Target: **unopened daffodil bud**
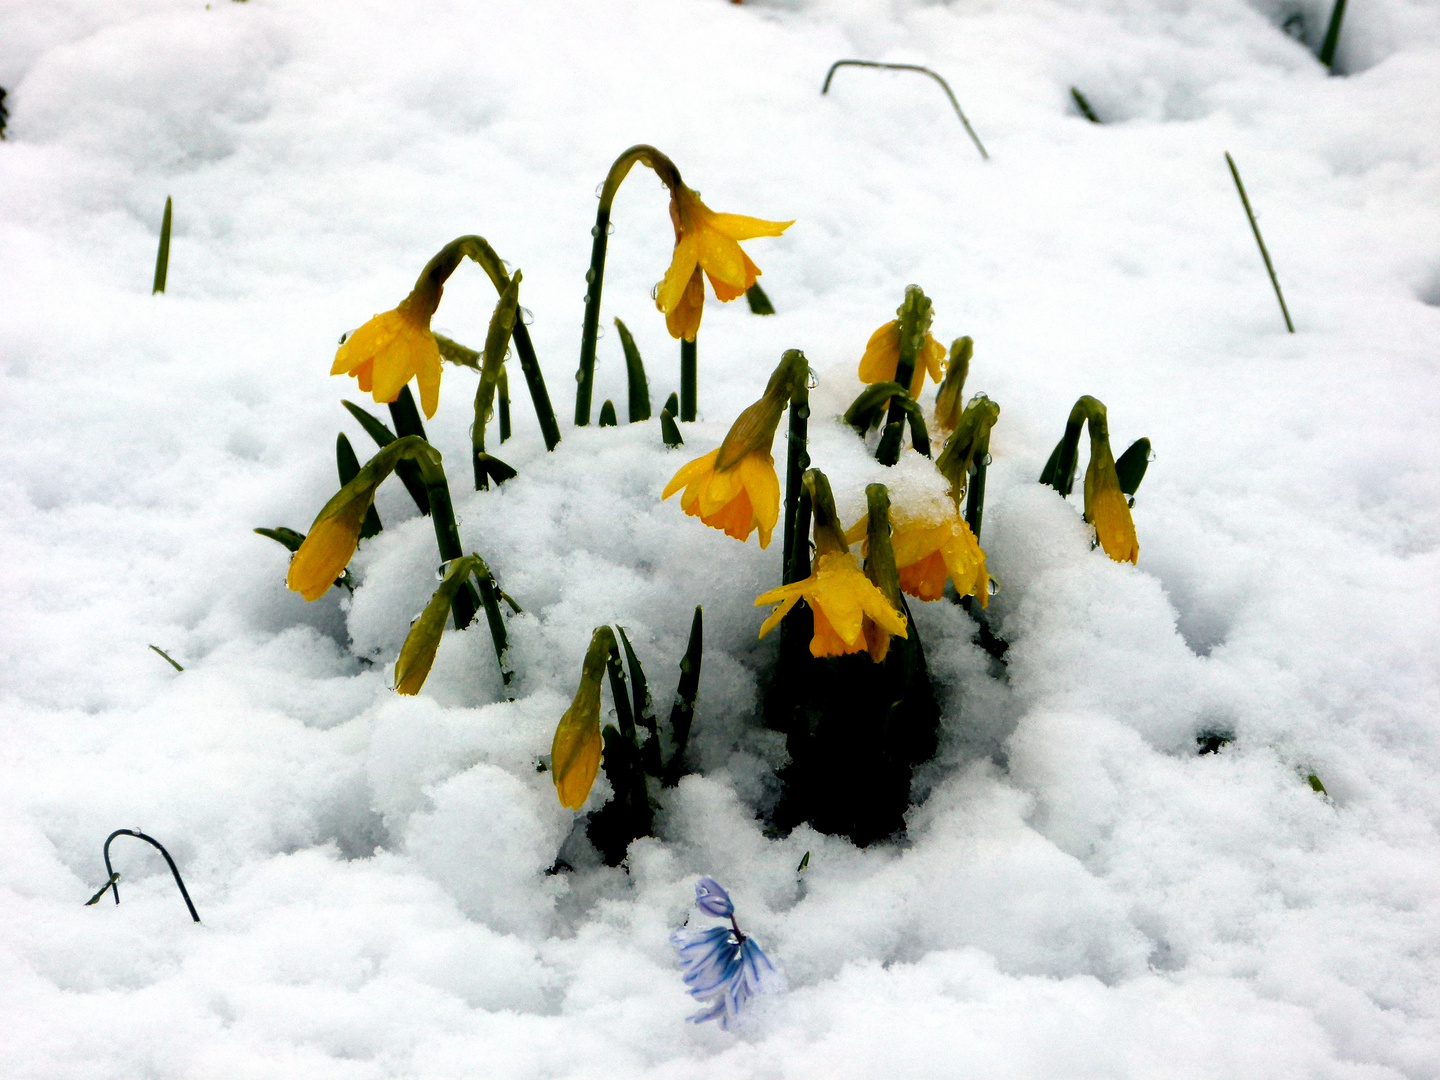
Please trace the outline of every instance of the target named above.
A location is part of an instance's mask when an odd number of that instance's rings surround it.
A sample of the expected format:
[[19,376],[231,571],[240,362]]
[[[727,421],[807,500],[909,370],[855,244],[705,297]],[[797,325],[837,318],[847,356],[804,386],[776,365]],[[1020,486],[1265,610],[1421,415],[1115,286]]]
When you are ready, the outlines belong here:
[[771,376],[763,397],[740,414],[719,448],[681,467],[662,492],[662,500],[683,489],[681,504],[683,511],[743,542],[758,528],[762,548],[768,545],[779,514],[780,489],[772,454],[774,434],[794,392],[808,380],[808,365],[799,350],[789,350]]
[[366,515],[373,503],[377,488],[401,460],[414,460],[424,469],[438,466],[440,455],[419,436],[405,436],[386,445],[322,508],[291,562],[287,577],[287,586],[312,601],[321,597],[344,570],[357,549]]
[[879,632],[902,637],[907,635],[905,617],[867,576],[850,550],[837,517],[828,480],[817,469],[805,473],[805,486],[811,496],[816,556],[810,577],[766,592],[756,599],[755,606],[777,605],[761,626],[758,636],[763,637],[783,620],[796,603],[804,598],[813,615],[814,631],[809,650],[815,657],[836,656],[870,650],[866,632],[867,621],[874,625],[873,637]]
[[977,394],[970,401],[936,461],[936,468],[949,481],[952,497],[956,503],[964,496],[970,470],[976,459],[988,452],[990,433],[1000,414],[1000,405],[982,394]]
[[403,695],[417,695],[430,673],[456,595],[480,562],[476,556],[467,556],[451,561],[442,580],[424,610],[411,626],[397,660],[394,675],[394,690]]
[[937,425],[942,429],[953,431],[959,424],[963,410],[963,392],[973,352],[973,340],[968,336],[956,339],[951,346],[945,375],[937,392],[935,415]]
[[777,222],[739,215],[713,212],[700,200],[699,195],[675,176],[671,188],[670,214],[676,237],[672,263],[656,290],[656,307],[665,314],[670,336],[694,342],[703,313],[704,293],[702,274],[708,278],[717,298],[724,303],[744,295],[762,273],[739,246],[739,241],[782,234],[794,221]]
[[600,721],[601,687],[610,653],[617,648],[613,631],[607,625],[595,629],[583,663],[580,683],[570,707],[561,718],[553,738],[551,756],[551,773],[561,805],[574,810],[580,809],[588,798],[599,769],[603,746]]
[[[866,576],[886,598],[897,612],[904,613],[900,582],[893,550],[891,545],[890,504],[888,491],[883,484],[872,484],[867,486],[866,544],[864,570]],[[864,633],[868,650],[873,661],[879,663],[884,661],[890,649],[891,633],[867,615],[864,621]]]
[[1085,519],[1094,526],[1099,544],[1112,560],[1133,563],[1138,561],[1138,541],[1126,495],[1122,491],[1108,437],[1108,423],[1102,405],[1099,411],[1092,411],[1089,420],[1091,453],[1084,484]]
[[906,367],[910,372],[908,386],[911,396],[918,399],[927,373],[937,384],[942,378],[941,363],[945,356],[945,348],[928,332],[933,314],[931,302],[918,286],[908,286],[905,298],[897,312],[897,318],[879,327],[869,339],[858,369],[859,380],[868,384],[887,382],[906,382],[898,377],[901,368]]

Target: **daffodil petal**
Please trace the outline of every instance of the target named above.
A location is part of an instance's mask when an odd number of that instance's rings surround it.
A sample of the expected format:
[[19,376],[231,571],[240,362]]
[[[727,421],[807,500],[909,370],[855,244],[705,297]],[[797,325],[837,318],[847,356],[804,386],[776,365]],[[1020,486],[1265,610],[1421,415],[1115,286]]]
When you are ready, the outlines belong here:
[[657,307],[668,314],[676,309],[684,296],[697,265],[697,247],[693,236],[685,235],[680,238],[675,247],[671,263],[661,283],[656,296]]
[[666,500],[678,491],[688,486],[698,477],[713,469],[714,463],[719,453],[719,448],[689,462],[678,470],[666,486],[662,494],[662,501]]
[[770,221],[747,216],[727,213],[710,213],[708,221],[709,226],[733,241],[739,241],[762,237],[780,236],[793,224],[793,220],[784,222]]

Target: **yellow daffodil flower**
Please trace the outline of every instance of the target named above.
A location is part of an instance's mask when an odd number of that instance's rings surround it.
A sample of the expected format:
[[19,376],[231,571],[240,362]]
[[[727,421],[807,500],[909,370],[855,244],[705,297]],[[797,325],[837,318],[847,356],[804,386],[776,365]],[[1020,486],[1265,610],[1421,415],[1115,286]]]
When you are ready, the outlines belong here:
[[[900,327],[897,319],[884,324],[872,334],[859,365],[858,374],[861,381],[867,384],[895,381],[900,357]],[[934,382],[939,383],[943,378],[941,363],[947,351],[932,335],[926,333],[920,354],[917,358],[910,388],[911,397],[918,399],[927,371]]]
[[663,489],[662,501],[684,488],[680,503],[685,513],[743,542],[758,528],[762,547],[767,547],[778,519],[780,490],[771,449],[778,425],[798,381],[808,379],[808,365],[799,351],[790,351],[775,370],[761,399],[740,414],[719,448],[683,466]]
[[572,703],[560,720],[552,742],[551,773],[561,805],[578,811],[587,800],[599,770],[603,747],[603,738],[600,724],[601,684],[610,650],[615,646],[614,634],[607,626],[595,629],[583,663],[581,679]]
[[439,287],[426,288],[418,287],[393,310],[376,315],[347,338],[337,351],[331,375],[348,374],[356,378],[361,392],[371,393],[376,403],[388,403],[396,400],[404,386],[413,378],[417,379],[421,407],[426,418],[432,418],[437,408],[441,375],[441,358],[438,345],[430,327],[431,318],[439,301]]
[[[941,599],[947,579],[952,580],[960,596],[975,594],[983,607],[988,606],[989,584],[985,554],[967,524],[954,507],[948,505],[931,514],[916,516],[892,513],[891,543],[902,591],[924,601]],[[868,515],[845,534],[851,543],[864,538],[868,528]]]
[[799,600],[804,599],[812,612],[814,631],[809,650],[816,657],[845,655],[873,648],[872,659],[882,659],[888,647],[888,637],[881,639],[879,633],[907,637],[906,618],[867,576],[850,550],[836,516],[833,498],[827,478],[815,469],[806,473],[804,485],[811,496],[813,533],[817,553],[810,577],[769,591],[756,598],[755,606],[777,605],[758,631],[761,639],[780,623]]
[[756,450],[745,454],[727,468],[718,467],[723,445],[719,448],[687,464],[678,471],[664,490],[662,500],[684,487],[681,505],[686,514],[699,517],[702,522],[743,542],[758,528],[761,548],[768,547],[779,514],[779,483],[772,456],[768,450]]
[[1113,561],[1136,563],[1138,559],[1138,540],[1127,499],[1120,487],[1107,437],[1096,438],[1092,427],[1092,441],[1090,462],[1087,468],[1084,487],[1085,517],[1095,528],[1098,541],[1105,552]]
[[670,212],[677,239],[671,264],[656,290],[656,305],[666,316],[667,327],[672,337],[695,341],[703,312],[704,292],[701,274],[707,276],[718,300],[728,302],[744,294],[762,273],[738,244],[745,239],[781,235],[794,221],[776,222],[745,216],[711,211],[693,190],[681,183],[672,189]]
[[315,522],[291,561],[287,577],[287,588],[301,593],[307,601],[314,601],[324,595],[343,572],[357,549],[365,516],[373,502],[374,487],[334,508],[327,504]]
[[761,626],[759,634],[762,638],[779,623],[801,598],[810,606],[814,619],[814,633],[809,650],[815,657],[836,656],[868,649],[864,624],[866,617],[890,635],[906,637],[906,620],[865,576],[855,556],[847,551],[835,551],[818,556],[811,576],[804,580],[770,590],[756,599],[755,606],[778,605]]

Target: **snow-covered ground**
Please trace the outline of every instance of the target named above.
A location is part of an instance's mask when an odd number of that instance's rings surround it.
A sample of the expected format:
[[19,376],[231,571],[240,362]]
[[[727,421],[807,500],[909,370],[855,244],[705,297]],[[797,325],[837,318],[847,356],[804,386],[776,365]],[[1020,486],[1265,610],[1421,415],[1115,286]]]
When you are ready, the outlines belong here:
[[[1334,79],[1313,58],[1330,4],[1321,0],[909,0],[314,3],[303,0],[2,0],[0,74],[12,116],[0,153],[0,551],[4,552],[0,831],[0,1074],[13,1078],[746,1077],[1440,1077],[1440,591],[1436,590],[1440,492],[1440,7],[1432,0],[1351,0]],[[853,521],[865,481],[890,478],[835,419],[858,389],[855,363],[910,281],[934,298],[937,337],[975,337],[971,385],[1000,401],[983,541],[1003,589],[993,608],[1011,647],[1007,682],[993,678],[962,610],[942,602],[916,611],[945,701],[944,742],[904,847],[856,848],[807,830],[770,840],[758,820],[784,747],[756,725],[757,676],[775,657],[751,599],[778,580],[779,546],[739,545],[658,498],[679,463],[714,446],[787,347],[803,347],[818,375],[812,453]],[[327,375],[338,335],[400,300],[435,249],[474,231],[516,266],[565,440],[548,456],[515,376],[515,437],[496,452],[520,471],[501,491],[467,491],[471,373],[449,368],[431,438],[446,456],[463,533],[527,612],[511,621],[519,700],[504,703],[484,623],[446,638],[428,686],[414,699],[386,688],[407,624],[434,588],[434,536],[397,483],[381,489],[383,533],[360,551],[353,604],[287,593],[284,551],[252,526],[306,527],[335,486],[334,434],[371,446],[339,404],[355,384]],[[667,453],[656,422],[604,430],[569,425],[595,189],[617,152],[642,140],[666,150],[714,209],[797,221],[783,238],[748,243],[779,315],[710,303],[699,339],[701,420]],[[656,839],[637,842],[624,869],[546,875],[574,820],[536,764],[571,696],[592,626],[623,623],[665,700],[696,603],[707,612],[695,775],[667,795]],[[1147,434],[1157,455],[1137,501],[1138,568],[1093,552],[1077,509],[1034,481],[1080,393],[1106,402],[1117,450]],[[735,1033],[694,1026],[668,935],[689,914],[697,875],[717,876],[789,983]],[[672,246],[662,186],[637,168],[617,200],[603,311],[636,332],[658,406],[677,384],[678,354],[649,298]],[[104,880],[100,842],[118,827],[144,828],[174,851],[204,922],[191,924],[158,855],[117,840],[124,904],[81,905]],[[451,279],[435,328],[478,347],[495,293],[472,264]],[[926,63],[947,76],[992,158],[983,163],[936,86],[919,76],[843,69],[822,98],[825,68],[841,56]],[[1222,155],[1241,167],[1298,327],[1287,335]],[[601,339],[596,398],[624,404],[624,366],[614,330]],[[165,196],[176,202],[168,293],[149,295]],[[1107,122],[1088,124],[1069,101],[1074,84]],[[1234,734],[1218,755],[1195,753],[1202,732]],[[1310,47],[1279,29],[1298,10]]]

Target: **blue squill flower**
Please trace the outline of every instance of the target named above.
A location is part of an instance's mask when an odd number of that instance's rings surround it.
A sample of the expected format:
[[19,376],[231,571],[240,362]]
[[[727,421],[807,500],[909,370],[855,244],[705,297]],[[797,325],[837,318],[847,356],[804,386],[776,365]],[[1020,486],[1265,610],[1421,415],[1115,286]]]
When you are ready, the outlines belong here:
[[727,1029],[750,998],[766,989],[774,980],[775,970],[754,939],[742,933],[735,920],[733,904],[725,890],[714,879],[705,877],[696,884],[696,905],[705,914],[730,919],[730,927],[721,926],[702,931],[684,928],[672,935],[672,942],[679,953],[684,971],[683,977],[691,995],[707,1006],[689,1018],[695,1024],[718,1018],[722,1029]]

